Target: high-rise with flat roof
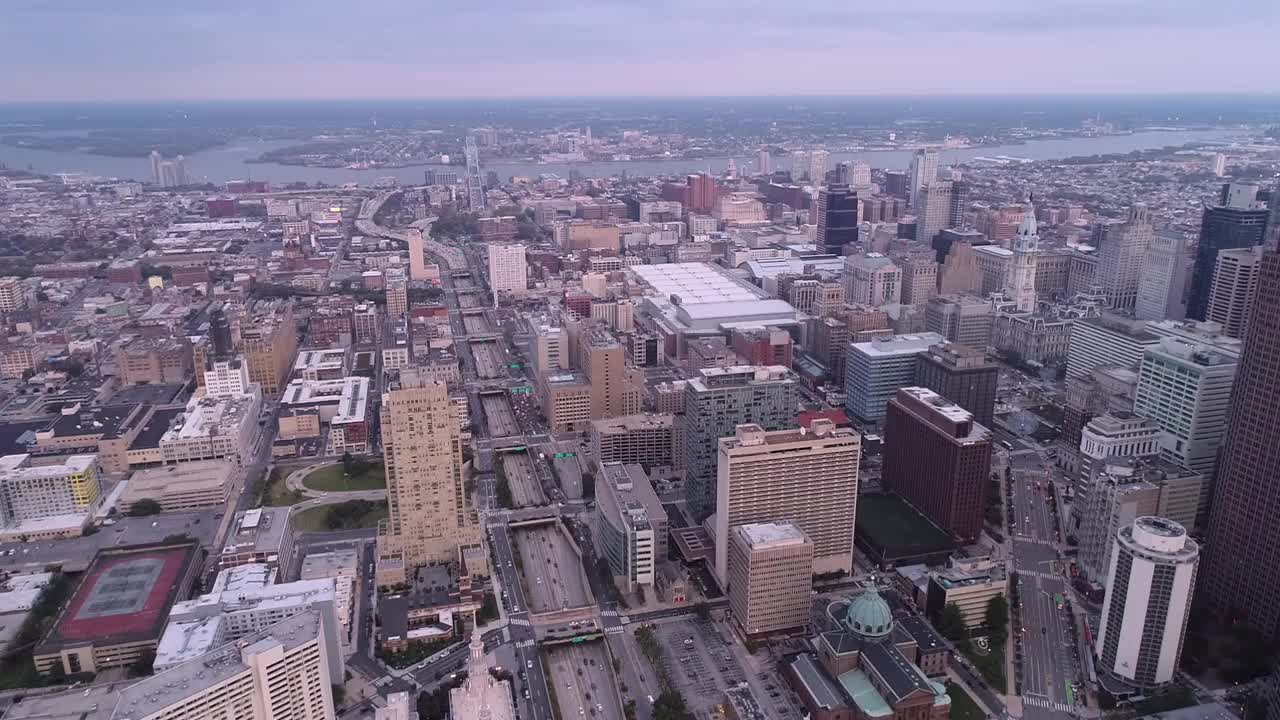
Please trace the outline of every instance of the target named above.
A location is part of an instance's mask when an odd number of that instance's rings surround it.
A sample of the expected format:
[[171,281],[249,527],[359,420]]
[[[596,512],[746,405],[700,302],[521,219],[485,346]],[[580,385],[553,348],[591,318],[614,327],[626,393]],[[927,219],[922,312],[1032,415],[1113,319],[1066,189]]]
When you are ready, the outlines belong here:
[[722,438],[733,436],[737,425],[755,424],[766,430],[779,430],[793,426],[798,409],[799,396],[798,381],[790,371],[780,366],[741,366],[727,369],[714,368],[703,370],[685,385],[685,454],[686,472],[685,489],[689,509],[697,523],[713,512],[716,506],[717,462],[717,443]]
[[588,330],[579,341],[579,367],[589,382],[591,395],[591,419],[600,419],[634,414],[639,412],[642,399],[642,388],[626,367],[624,346],[611,334],[602,330]]
[[1094,244],[1098,247],[1098,267],[1096,280],[1107,300],[1109,308],[1120,310],[1133,310],[1136,305],[1141,275],[1154,232],[1149,211],[1145,204],[1136,203],[1130,207],[1125,221],[1109,228],[1104,242]]
[[918,243],[930,244],[938,233],[949,226],[952,212],[952,198],[953,182],[932,180],[927,182],[918,190],[915,211],[917,220],[916,239]]
[[1277,381],[1277,369],[1280,365],[1280,254],[1268,251],[1264,256],[1254,314],[1247,332],[1230,403],[1230,411],[1212,505],[1206,546],[1208,554],[1202,585],[1202,599],[1210,610],[1221,617],[1232,617],[1270,641],[1280,635],[1280,556],[1274,551],[1280,544],[1280,484],[1275,481],[1280,475],[1280,385]]
[[776,633],[803,629],[809,622],[810,593],[812,585],[814,545],[801,529],[792,523],[781,522],[738,525],[730,530],[728,598],[731,616],[747,637],[754,638]]
[[972,413],[924,387],[904,387],[889,401],[885,420],[882,479],[885,487],[901,496],[937,525],[965,544],[976,540],[981,531],[991,463],[991,433],[987,428],[975,422]]
[[918,335],[900,335],[849,344],[845,357],[845,373],[846,408],[851,418],[867,426],[877,426],[884,417],[886,404],[899,389],[915,384],[916,356],[942,341],[942,337],[934,333],[923,333]]
[[1267,209],[1256,200],[1256,186],[1242,186],[1254,188],[1252,194],[1247,191],[1231,192],[1232,187],[1243,187],[1238,185],[1226,185],[1219,205],[1204,210],[1188,297],[1187,318],[1198,320],[1206,320],[1212,281],[1219,253],[1224,250],[1253,247],[1263,243],[1268,215]]
[[1078,472],[1075,479],[1073,512],[1079,517],[1085,508],[1093,486],[1111,458],[1130,457],[1145,459],[1155,458],[1159,455],[1161,431],[1155,420],[1128,412],[1112,412],[1094,418],[1085,425],[1081,432]]
[[1220,324],[1224,335],[1234,338],[1244,337],[1257,292],[1263,249],[1263,245],[1219,251],[1205,314],[1205,320]]
[[920,204],[919,195],[923,187],[936,181],[938,165],[938,156],[935,151],[926,149],[918,149],[914,151],[908,174],[908,194],[912,209],[918,211]]
[[1186,315],[1182,297],[1185,289],[1187,269],[1189,265],[1189,258],[1186,253],[1186,238],[1183,234],[1171,231],[1163,231],[1153,234],[1141,272],[1134,310],[1136,318],[1147,320],[1181,319]]
[[1144,352],[1159,343],[1160,337],[1149,330],[1147,323],[1107,312],[1101,316],[1077,319],[1071,327],[1067,356],[1066,377],[1079,378],[1087,376],[1097,367],[1108,365],[1119,365],[1123,367],[1135,367],[1140,363]]
[[860,446],[860,435],[851,429],[835,427],[829,420],[814,420],[809,429],[799,428],[766,432],[757,425],[739,425],[732,436],[718,442],[715,542],[716,546],[716,574],[723,580],[729,576],[728,553],[731,528],[745,523],[792,521],[814,542],[814,572],[851,572]]
[[[819,191],[817,202],[817,218],[816,243],[828,253],[842,255],[844,247],[858,241],[858,194],[846,184],[832,184]],[[815,182],[822,182],[819,177]]]
[[898,264],[902,271],[900,299],[902,304],[922,307],[937,294],[938,263],[933,259],[933,252],[926,253],[913,253],[899,260]]
[[845,260],[844,280],[846,301],[851,304],[878,306],[889,304],[896,304],[900,301],[903,275],[901,268],[885,255],[877,253],[871,253],[864,255],[848,256]]
[[8,313],[22,310],[27,307],[27,298],[21,278],[14,276],[0,277],[0,312]]
[[961,344],[984,350],[990,343],[992,323],[992,302],[974,296],[960,295],[948,295],[931,298],[926,305],[925,317],[926,331],[940,335],[947,341]]
[[525,292],[527,285],[527,265],[525,247],[522,243],[489,243],[488,248],[488,270],[490,289],[495,295],[502,292],[515,293]]
[[596,508],[593,526],[595,546],[608,563],[615,582],[624,592],[634,592],[641,588],[652,588],[656,581],[658,564],[667,557],[668,517],[641,465],[607,462],[600,465],[600,474],[596,482]]
[[953,343],[947,343],[933,346],[916,356],[915,384],[932,390],[972,413],[976,421],[985,427],[990,427],[993,419],[998,377],[998,365],[987,361],[984,350]]
[[405,581],[413,570],[422,565],[451,562],[459,558],[461,549],[481,545],[481,530],[466,502],[461,469],[462,457],[460,430],[446,384],[437,380],[421,380],[413,372],[402,371],[399,385],[391,387],[382,397],[381,416],[389,516],[378,528],[378,584],[396,584]]

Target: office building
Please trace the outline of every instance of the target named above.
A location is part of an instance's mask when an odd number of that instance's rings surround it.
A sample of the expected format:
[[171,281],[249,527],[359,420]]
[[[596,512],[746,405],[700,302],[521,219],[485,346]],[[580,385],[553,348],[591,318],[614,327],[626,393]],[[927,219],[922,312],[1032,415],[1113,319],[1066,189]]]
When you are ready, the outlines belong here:
[[402,318],[409,310],[408,292],[408,283],[403,273],[393,273],[387,272],[384,291],[386,306],[386,316],[390,318]]
[[1276,380],[1276,369],[1280,363],[1280,255],[1269,251],[1264,256],[1253,317],[1247,332],[1234,385],[1211,509],[1202,597],[1208,609],[1222,617],[1231,615],[1269,641],[1280,635],[1280,605],[1274,601],[1280,594],[1280,560],[1274,551],[1280,544],[1280,526],[1274,521],[1280,514],[1280,498],[1274,478],[1280,476],[1280,412],[1280,385]]
[[698,173],[686,175],[686,183],[688,190],[688,208],[691,213],[708,214],[715,207],[719,196],[719,190],[713,176],[706,173]]
[[0,279],[0,313],[10,313],[25,310],[28,305],[26,291],[21,278],[14,276],[7,276]]
[[1139,517],[1149,515],[1162,517],[1187,527],[1196,520],[1203,477],[1197,472],[1162,459],[1142,459],[1130,457],[1107,460],[1104,470],[1099,474],[1081,513],[1082,518],[1078,531],[1079,567],[1085,576],[1100,584],[1105,582],[1110,563],[1114,539],[1118,530]]
[[933,258],[933,253],[914,253],[899,260],[898,264],[902,271],[900,302],[904,305],[912,305],[922,307],[937,294],[938,264]]
[[569,339],[568,334],[563,328],[545,325],[540,325],[536,330],[534,336],[535,351],[533,360],[536,370],[540,373],[554,372],[571,369],[571,358],[569,350]]
[[916,358],[919,354],[942,342],[942,337],[934,333],[924,333],[917,335],[895,335],[866,342],[849,343],[845,356],[845,374],[846,410],[851,418],[865,426],[877,426],[884,418],[886,405],[900,388],[915,385]]
[[1025,214],[1013,240],[1013,246],[1007,272],[1007,280],[1004,285],[1006,297],[1013,303],[1017,313],[1033,312],[1036,307],[1036,265],[1039,249],[1039,236],[1034,211]]
[[992,426],[998,379],[998,365],[987,361],[984,350],[953,343],[946,343],[933,346],[916,356],[915,384],[929,389],[972,413],[978,424],[988,428]]
[[877,307],[888,304],[898,304],[901,298],[903,271],[888,257],[877,252],[863,255],[854,255],[846,257],[844,263],[844,281],[846,303]]
[[350,548],[324,552],[308,552],[304,557],[298,581],[304,582],[330,579],[334,581],[334,608],[339,623],[345,628],[352,624],[352,614],[359,576],[360,557],[355,548]]
[[488,274],[490,289],[495,294],[504,292],[513,293],[523,293],[527,287],[527,272],[526,249],[522,243],[489,243],[488,247]]
[[258,422],[262,399],[258,384],[251,383],[247,394],[212,397],[201,394],[193,395],[176,421],[165,430],[159,441],[161,459],[167,463],[217,459],[224,458],[238,465],[253,451],[256,437],[260,429]]
[[730,614],[745,636],[754,639],[778,633],[800,631],[808,625],[812,582],[814,545],[801,529],[792,523],[777,522],[736,525],[730,531],[728,594]]
[[742,358],[748,365],[779,365],[790,368],[792,364],[793,339],[787,331],[777,327],[735,328],[732,337],[732,349],[735,355]]
[[1187,317],[1196,320],[1207,320],[1208,304],[1214,272],[1220,251],[1241,248],[1247,248],[1263,244],[1268,216],[1268,210],[1256,200],[1257,186],[1230,184],[1225,186],[1220,205],[1204,209],[1188,295]]
[[192,377],[194,371],[192,345],[186,338],[168,337],[149,338],[134,336],[129,336],[116,347],[115,357],[121,383],[125,385],[144,384],[156,385],[165,384],[182,384]]
[[436,380],[424,381],[411,372],[401,371],[400,384],[384,392],[381,405],[381,429],[383,438],[389,517],[378,529],[378,583],[388,585],[405,582],[418,566],[458,561],[462,549],[480,546],[482,531],[466,502],[461,469],[462,455],[460,431],[455,408],[445,383]]
[[938,157],[935,151],[924,149],[918,149],[913,152],[913,157],[908,170],[908,195],[912,209],[917,211],[920,205],[919,196],[922,188],[936,181],[937,177]]
[[217,560],[219,569],[227,569],[247,565],[259,565],[269,568],[273,574],[273,580],[282,579],[292,560],[294,546],[292,533],[289,529],[289,507],[262,507],[236,512]]
[[914,207],[917,223],[915,241],[931,246],[934,239],[942,230],[951,227],[953,182],[933,180],[920,187],[917,193],[918,202]]
[[808,176],[813,183],[818,184],[825,183],[830,152],[820,149],[815,149],[808,154],[809,162]]
[[1142,689],[1172,682],[1178,670],[1199,562],[1199,547],[1182,526],[1163,518],[1146,516],[1119,530],[1116,537],[1106,584],[1107,590],[1094,649],[1100,671]]
[[243,358],[248,367],[250,381],[259,385],[263,394],[274,395],[280,392],[288,380],[298,345],[298,334],[291,303],[284,301],[265,302],[260,300],[250,313],[240,318],[240,334]]
[[717,444],[720,439],[733,436],[737,425],[754,424],[766,430],[779,430],[793,426],[799,403],[798,379],[783,367],[740,366],[735,368],[702,370],[684,386],[686,490],[688,508],[697,523],[716,510]]
[[590,419],[601,419],[639,413],[642,402],[642,384],[635,371],[626,367],[625,352],[622,344],[611,334],[603,330],[594,329],[584,332],[579,341],[579,359],[578,366],[590,386],[591,404]]
[[1150,330],[1147,323],[1111,313],[1105,313],[1097,317],[1090,317],[1076,320],[1071,327],[1067,356],[1066,378],[1080,378],[1089,375],[1095,368],[1107,365],[1118,365],[1122,367],[1135,367],[1140,364],[1145,351],[1159,344],[1160,336]]
[[732,528],[744,524],[788,521],[796,524],[812,542],[814,572],[851,572],[861,436],[851,429],[835,427],[829,420],[814,420],[808,430],[802,428],[766,431],[757,425],[739,425],[732,436],[718,440],[715,532],[716,574],[723,582],[733,574],[728,565]]
[[769,149],[762,148],[757,151],[757,171],[759,175],[769,176],[772,172],[772,160]]
[[1182,319],[1185,315],[1184,295],[1189,258],[1186,251],[1187,239],[1183,234],[1170,231],[1160,231],[1152,236],[1140,274],[1137,297],[1134,309],[1135,316],[1139,319],[1146,320]]
[[7,542],[21,539],[32,540],[78,536],[97,507],[102,489],[101,468],[96,454],[80,454],[51,458],[34,457],[26,454],[0,456],[0,539]]
[[1204,479],[1200,508],[1201,518],[1183,525],[1203,528],[1211,501],[1216,467],[1228,421],[1230,397],[1239,362],[1239,344],[1201,344],[1170,336],[1146,351],[1140,368],[1133,409],[1136,414],[1154,419],[1161,431],[1161,456],[1200,472]]
[[1263,250],[1263,245],[1219,251],[1205,312],[1205,320],[1220,324],[1224,335],[1233,338],[1243,338],[1245,333],[1257,294]]
[[925,328],[927,332],[936,333],[948,342],[963,344],[976,349],[984,349],[990,344],[992,324],[992,302],[977,297],[964,295],[948,295],[931,298],[927,303],[925,310]]
[[1109,413],[1093,418],[1082,428],[1078,459],[1078,467],[1073,488],[1074,503],[1073,511],[1077,516],[1077,522],[1087,503],[1092,487],[1110,459],[1120,457],[1131,457],[1141,459],[1152,459],[1160,454],[1161,429],[1155,420],[1128,412],[1119,411]]
[[954,605],[959,609],[966,628],[973,630],[985,627],[987,607],[993,598],[1006,596],[1009,583],[1003,562],[964,560],[952,557],[947,568],[929,573],[926,594],[925,611],[932,617],[936,617],[949,605]]
[[858,241],[858,224],[859,220],[857,192],[845,184],[833,184],[819,190],[817,204],[817,228],[816,243],[825,252],[836,255],[844,255],[843,248]]
[[652,591],[657,575],[657,568],[667,555],[668,518],[641,465],[602,461],[595,488],[596,508],[592,526],[595,546],[609,565],[615,583],[622,592],[631,593],[644,589]]
[[216,397],[237,396],[251,393],[250,382],[246,365],[238,357],[228,359],[212,359],[207,370],[204,371],[204,382],[205,394],[209,397]]
[[899,495],[941,528],[963,543],[975,541],[981,532],[991,463],[991,432],[974,421],[973,414],[925,387],[904,387],[888,403],[884,425],[883,469],[882,480],[885,487]]
[[1095,283],[1100,286],[1110,308],[1122,311],[1132,311],[1136,305],[1140,280],[1154,233],[1146,204],[1136,203],[1129,208],[1127,217],[1123,222],[1096,225],[1092,245],[1098,248],[1098,265]]
[[602,463],[638,464],[651,472],[683,468],[685,451],[682,418],[679,424],[673,414],[640,414],[591,421],[589,434],[592,456]]

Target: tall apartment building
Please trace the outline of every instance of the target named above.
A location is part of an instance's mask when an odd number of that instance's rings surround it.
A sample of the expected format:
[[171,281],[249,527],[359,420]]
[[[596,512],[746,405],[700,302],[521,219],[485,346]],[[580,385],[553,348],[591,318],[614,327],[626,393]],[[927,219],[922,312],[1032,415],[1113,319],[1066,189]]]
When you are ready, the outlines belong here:
[[25,288],[21,278],[14,276],[7,276],[0,279],[0,313],[7,313],[20,311],[26,309],[28,304]]
[[402,371],[400,384],[382,395],[381,413],[389,518],[378,527],[378,584],[396,584],[405,581],[413,570],[422,565],[455,561],[460,557],[460,550],[481,545],[482,531],[466,503],[462,475],[462,450],[459,426],[446,384],[439,381],[422,381],[414,373]]
[[934,346],[916,356],[915,384],[930,389],[973,414],[976,422],[990,429],[993,419],[999,368],[995,363],[988,362],[984,350],[954,343],[948,343]]
[[527,271],[526,248],[523,243],[489,243],[488,248],[488,273],[490,289],[495,295],[502,292],[521,293],[527,289]]
[[1171,682],[1177,672],[1189,617],[1199,561],[1199,546],[1178,523],[1157,517],[1141,517],[1119,531],[1106,584],[1108,591],[1104,603],[1094,651],[1100,670],[1139,687],[1159,686]]
[[534,363],[536,370],[540,373],[553,372],[570,369],[572,361],[569,349],[569,335],[563,328],[545,325],[541,325],[534,332]]
[[638,464],[651,471],[658,468],[681,468],[684,464],[684,445],[683,426],[673,414],[639,414],[607,419],[591,420],[589,433],[592,456],[602,463]]
[[846,303],[879,306],[887,304],[896,304],[900,301],[902,286],[902,269],[886,256],[878,253],[872,253],[864,255],[847,256],[845,260],[844,278]]
[[816,572],[851,572],[861,436],[851,429],[835,427],[829,420],[815,420],[808,431],[802,428],[766,431],[757,425],[738,425],[733,436],[718,441],[715,539],[717,575],[723,582],[731,576],[728,557],[732,528],[743,524],[789,521],[795,523],[813,543],[813,566]]
[[355,305],[352,311],[352,316],[355,341],[360,344],[376,344],[380,341],[383,325],[382,316],[376,303],[370,302],[364,302]]
[[938,156],[935,151],[924,149],[919,149],[914,152],[908,172],[908,193],[912,210],[918,210],[920,203],[920,192],[923,187],[935,182],[937,178]]
[[402,272],[394,273],[388,272],[385,279],[385,287],[384,292],[386,304],[386,316],[392,318],[399,318],[405,315],[409,310],[408,291],[408,282]]
[[0,456],[0,534],[7,539],[17,539],[24,534],[31,539],[46,537],[78,536],[90,512],[95,509],[101,493],[101,470],[96,454],[79,454],[60,457],[58,462],[50,462],[24,454]]
[[933,253],[914,253],[898,261],[902,271],[900,302],[905,305],[923,306],[937,294],[938,264],[933,258]]
[[1140,368],[1134,403],[1134,413],[1153,419],[1161,430],[1161,456],[1200,472],[1204,479],[1200,501],[1200,518],[1194,521],[1194,526],[1203,528],[1211,501],[1216,467],[1228,420],[1231,391],[1239,364],[1239,347],[1195,343],[1173,337],[1161,339],[1160,344],[1146,351]]
[[1223,335],[1234,338],[1243,338],[1248,324],[1257,294],[1263,250],[1263,245],[1219,251],[1205,312],[1205,320],[1221,324]]
[[[1256,186],[1233,184],[1224,187],[1219,206],[1204,209],[1188,295],[1187,318],[1205,321],[1213,275],[1219,253],[1224,250],[1252,247],[1263,244],[1269,210],[1256,200]],[[1239,190],[1233,193],[1233,186]]]
[[326,636],[334,632],[318,609],[302,610],[262,630],[153,675],[117,691],[112,718],[164,718],[168,720],[215,720],[228,717],[263,720],[287,717],[296,720],[334,720],[332,684],[342,683],[342,660],[326,651]]
[[1145,204],[1136,203],[1130,207],[1125,221],[1108,227],[1103,240],[1093,243],[1098,249],[1098,260],[1097,281],[1111,309],[1130,311],[1136,307],[1140,280],[1154,233],[1148,208]]
[[887,403],[901,388],[915,385],[916,356],[943,341],[940,335],[933,333],[925,333],[917,335],[896,335],[864,342],[850,343],[845,356],[845,372],[846,409],[851,418],[866,426],[876,426],[883,420]]
[[[844,247],[858,241],[858,193],[846,184],[834,184],[819,190],[816,211],[817,219],[816,242],[825,252],[842,256]],[[817,178],[814,182],[822,182],[822,178]]]
[[728,593],[730,615],[749,639],[777,633],[802,630],[809,622],[810,594],[812,583],[814,545],[796,525],[784,522],[739,525],[732,528],[730,539]]
[[425,253],[423,230],[421,228],[411,227],[406,230],[409,259],[409,278],[414,281],[427,281],[429,277]]
[[1182,298],[1185,288],[1189,258],[1186,251],[1186,236],[1178,232],[1163,231],[1153,234],[1140,274],[1137,297],[1134,308],[1135,317],[1144,320],[1182,319],[1186,314]]
[[211,359],[208,369],[204,370],[204,382],[205,394],[209,397],[223,397],[250,394],[252,390],[247,367],[241,358]]
[[1083,511],[1082,521],[1077,535],[1079,539],[1079,565],[1084,574],[1100,584],[1105,581],[1110,564],[1114,540],[1119,529],[1140,517],[1150,515],[1168,519],[1188,527],[1196,519],[1202,476],[1187,468],[1161,460],[1148,461],[1131,458],[1121,458],[1107,463],[1106,468],[1099,476]]
[[927,332],[938,334],[948,342],[958,343],[979,349],[984,349],[990,344],[992,321],[992,306],[990,302],[978,297],[963,295],[946,295],[932,298],[927,302],[925,312],[925,326]]
[[1141,459],[1150,459],[1159,456],[1161,432],[1156,420],[1127,412],[1112,412],[1091,419],[1082,429],[1077,472],[1073,489],[1075,500],[1073,510],[1078,516],[1086,506],[1092,487],[1110,459],[1120,457],[1133,457]]
[[703,370],[685,385],[685,486],[688,506],[696,522],[700,522],[714,511],[717,503],[717,456],[719,439],[734,436],[737,425],[754,424],[766,430],[777,430],[792,427],[798,410],[799,395],[798,380],[785,367],[740,366],[735,368]]
[[624,592],[631,593],[643,588],[652,590],[657,578],[658,566],[667,556],[668,519],[661,502],[655,493],[643,468],[639,464],[601,463],[596,485],[596,509],[592,526],[595,546],[608,563],[616,585]]
[[1231,614],[1268,641],[1280,635],[1280,573],[1280,559],[1274,549],[1280,546],[1280,526],[1274,521],[1280,514],[1280,489],[1274,479],[1280,476],[1280,415],[1280,387],[1275,372],[1280,363],[1280,253],[1266,252],[1264,257],[1253,317],[1248,327],[1229,406],[1231,408],[1211,507],[1202,599],[1211,611],[1224,617]]
[[1109,313],[1099,316],[1076,320],[1071,328],[1067,356],[1066,377],[1071,378],[1085,377],[1095,368],[1106,365],[1119,365],[1123,367],[1135,367],[1140,364],[1144,351],[1159,344],[1160,336],[1148,329],[1148,323]]
[[889,402],[885,419],[882,479],[886,488],[898,494],[940,527],[962,542],[966,544],[977,539],[982,529],[986,491],[988,487],[992,447],[991,431],[974,421],[972,414],[929,389],[920,387],[907,387],[899,390]]

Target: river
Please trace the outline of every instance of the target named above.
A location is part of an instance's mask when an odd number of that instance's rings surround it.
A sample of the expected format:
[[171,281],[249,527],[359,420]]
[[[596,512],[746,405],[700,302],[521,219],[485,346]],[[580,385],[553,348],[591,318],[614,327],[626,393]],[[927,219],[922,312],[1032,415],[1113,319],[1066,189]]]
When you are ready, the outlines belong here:
[[[300,181],[336,185],[346,183],[370,184],[379,178],[394,177],[401,184],[421,184],[427,166],[360,170],[340,168],[315,168],[277,164],[245,162],[271,150],[297,143],[285,141],[272,142],[242,141],[228,146],[194,154],[188,158],[193,176],[202,181],[217,183],[239,179],[267,180],[277,185]],[[1240,131],[1222,130],[1146,131],[1127,135],[1030,141],[1024,144],[941,151],[942,164],[962,163],[976,157],[1009,156],[1034,160],[1052,160],[1066,157],[1129,152],[1190,143],[1229,140],[1243,135]],[[37,173],[81,172],[96,176],[141,180],[150,180],[149,161],[145,158],[124,158],[93,155],[82,152],[62,152],[0,146],[0,162],[12,169],[29,169]],[[726,168],[728,157],[694,160],[686,159],[542,164],[513,162],[487,162],[483,169],[495,171],[504,180],[512,175],[535,176],[540,173],[553,173],[565,176],[573,169],[588,177],[613,176],[625,171],[636,176],[679,174],[708,170],[718,174]],[[832,152],[829,166],[843,160],[862,160],[877,168],[906,169],[911,159],[911,151]],[[755,171],[756,157],[734,158],[740,172]],[[789,157],[774,158],[775,168],[790,168]]]

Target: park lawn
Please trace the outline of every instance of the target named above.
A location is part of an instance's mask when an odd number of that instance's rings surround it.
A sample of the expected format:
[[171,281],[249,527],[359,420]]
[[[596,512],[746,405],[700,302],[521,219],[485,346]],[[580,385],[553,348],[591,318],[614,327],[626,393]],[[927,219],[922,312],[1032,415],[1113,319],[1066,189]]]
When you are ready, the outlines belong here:
[[382,463],[369,463],[364,471],[350,477],[344,476],[342,463],[337,463],[316,470],[303,478],[303,485],[311,490],[328,492],[355,491],[382,489],[386,487],[384,469]]
[[1005,644],[992,644],[989,652],[984,654],[979,652],[971,641],[965,640],[958,644],[962,652],[974,665],[978,670],[980,675],[998,692],[1002,694],[1007,693],[1007,685],[1005,655]]
[[986,720],[986,714],[969,694],[956,683],[948,682],[946,688],[951,700],[951,707],[950,716],[951,720]]
[[286,485],[286,479],[289,471],[280,467],[274,467],[266,480],[266,486],[262,495],[262,505],[271,507],[290,506],[299,502],[303,499],[298,493],[289,491]]
[[344,517],[336,527],[331,522],[331,517],[334,511],[350,504],[350,502],[332,505],[323,505],[306,509],[291,516],[292,529],[301,532],[326,532],[377,527],[379,521],[388,517],[388,510],[385,503],[377,503],[369,510],[354,516]]

